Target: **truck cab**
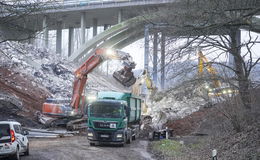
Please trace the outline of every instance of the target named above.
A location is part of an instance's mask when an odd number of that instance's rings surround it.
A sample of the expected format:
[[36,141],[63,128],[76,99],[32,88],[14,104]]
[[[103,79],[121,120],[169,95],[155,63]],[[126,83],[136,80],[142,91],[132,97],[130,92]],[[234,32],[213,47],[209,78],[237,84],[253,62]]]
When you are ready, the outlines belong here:
[[135,139],[136,131],[136,125],[138,129],[139,127],[141,107],[141,99],[134,97],[129,93],[111,92],[99,92],[98,95],[98,100],[89,104],[88,109],[88,132],[87,136],[89,141],[90,141],[90,145],[101,144],[116,144],[123,145],[126,143],[131,143],[132,139]]

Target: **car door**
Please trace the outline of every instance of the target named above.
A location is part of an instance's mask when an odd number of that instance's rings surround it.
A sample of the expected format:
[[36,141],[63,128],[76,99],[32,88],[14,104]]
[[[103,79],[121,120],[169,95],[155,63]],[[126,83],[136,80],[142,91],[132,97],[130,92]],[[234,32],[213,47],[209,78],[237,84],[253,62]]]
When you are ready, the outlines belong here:
[[16,124],[15,123],[14,128],[16,135],[17,141],[19,144],[21,148],[21,152],[27,151],[26,150],[28,141],[27,138],[23,133],[20,125]]

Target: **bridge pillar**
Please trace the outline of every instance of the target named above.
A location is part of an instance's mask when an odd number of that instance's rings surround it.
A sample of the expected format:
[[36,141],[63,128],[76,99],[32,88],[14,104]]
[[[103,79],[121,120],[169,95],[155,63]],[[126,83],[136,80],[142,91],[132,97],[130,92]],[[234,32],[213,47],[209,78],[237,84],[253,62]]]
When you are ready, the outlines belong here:
[[98,22],[96,18],[93,18],[93,36],[94,38],[97,34],[97,30]]
[[62,22],[60,21],[57,22],[56,38],[56,53],[60,54],[61,56],[62,50]]
[[104,24],[104,31],[108,29],[109,25],[108,24]]
[[[239,47],[241,43],[241,32],[238,28],[237,30],[233,32],[236,32],[232,35],[230,36],[235,36],[234,37],[235,42],[233,43],[236,43],[236,47]],[[230,53],[229,52],[228,59],[228,65],[235,68],[234,56]],[[241,48],[239,48],[239,54],[241,54]],[[231,37],[231,42],[232,44],[232,39],[234,39]]]
[[155,34],[154,32],[153,47],[153,81],[156,86],[157,84],[157,71],[158,73],[157,67],[158,51],[158,32],[156,32]]
[[121,8],[118,12],[118,23],[121,23],[122,21],[122,10]]
[[47,22],[47,18],[46,14],[43,18],[43,39],[44,41],[43,46],[46,48],[48,48],[48,26]]
[[69,38],[68,45],[68,56],[69,58],[72,54],[74,50],[74,28],[70,27],[69,29],[69,33],[68,36],[69,34],[68,40]]
[[86,14],[87,13],[83,12],[81,14],[81,44],[84,44],[85,42],[85,37],[86,23]]
[[162,33],[161,38],[161,89],[164,89],[165,85],[165,37],[164,33]]
[[144,35],[144,42],[145,40],[144,47],[144,69],[148,70],[149,58],[148,60],[149,56],[149,25],[147,25],[145,26]]

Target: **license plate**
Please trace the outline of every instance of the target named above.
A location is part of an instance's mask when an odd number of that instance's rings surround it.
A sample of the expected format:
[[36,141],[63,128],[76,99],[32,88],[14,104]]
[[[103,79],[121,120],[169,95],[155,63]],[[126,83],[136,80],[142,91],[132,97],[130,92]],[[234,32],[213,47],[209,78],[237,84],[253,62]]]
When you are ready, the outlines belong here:
[[110,136],[108,135],[100,135],[100,137],[104,138],[108,138]]

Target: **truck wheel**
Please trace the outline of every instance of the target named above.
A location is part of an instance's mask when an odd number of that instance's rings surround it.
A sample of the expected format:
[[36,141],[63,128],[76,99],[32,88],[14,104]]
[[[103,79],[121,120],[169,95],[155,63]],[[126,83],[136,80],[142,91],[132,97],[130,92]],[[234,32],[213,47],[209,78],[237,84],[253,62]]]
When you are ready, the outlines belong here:
[[124,147],[125,145],[126,142],[127,144],[127,136],[125,136],[125,137],[122,144],[119,145],[119,147]]
[[128,138],[126,143],[128,144],[131,144],[132,140],[132,136],[130,133],[129,140]]
[[95,143],[90,143],[90,146],[95,146]]

